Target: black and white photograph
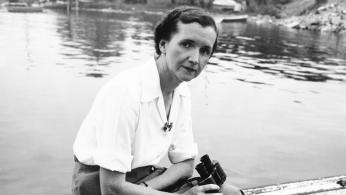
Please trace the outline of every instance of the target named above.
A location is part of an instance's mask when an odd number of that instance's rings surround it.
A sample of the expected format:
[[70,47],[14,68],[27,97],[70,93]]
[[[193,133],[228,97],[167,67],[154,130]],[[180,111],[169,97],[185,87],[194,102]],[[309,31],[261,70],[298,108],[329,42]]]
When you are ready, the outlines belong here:
[[346,195],[346,0],[0,0],[0,195],[167,195],[171,194],[202,195]]

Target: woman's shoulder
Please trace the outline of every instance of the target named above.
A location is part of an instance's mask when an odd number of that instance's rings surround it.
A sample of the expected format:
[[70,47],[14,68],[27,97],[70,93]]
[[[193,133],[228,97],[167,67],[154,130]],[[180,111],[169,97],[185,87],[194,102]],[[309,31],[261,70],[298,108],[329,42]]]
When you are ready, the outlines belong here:
[[136,99],[136,97],[140,96],[141,79],[140,79],[142,67],[134,67],[136,68],[131,68],[127,70],[121,72],[112,78],[101,88],[100,93],[112,94],[121,95],[125,95],[129,98],[132,98],[131,97]]

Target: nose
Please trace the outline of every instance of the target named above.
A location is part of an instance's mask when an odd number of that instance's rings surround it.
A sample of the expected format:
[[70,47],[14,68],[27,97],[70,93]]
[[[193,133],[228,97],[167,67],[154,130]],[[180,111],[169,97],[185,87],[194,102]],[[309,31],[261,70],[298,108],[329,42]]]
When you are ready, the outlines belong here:
[[193,64],[193,65],[198,64],[199,60],[199,54],[200,56],[199,51],[198,49],[193,49],[195,50],[192,50],[189,56],[189,62]]

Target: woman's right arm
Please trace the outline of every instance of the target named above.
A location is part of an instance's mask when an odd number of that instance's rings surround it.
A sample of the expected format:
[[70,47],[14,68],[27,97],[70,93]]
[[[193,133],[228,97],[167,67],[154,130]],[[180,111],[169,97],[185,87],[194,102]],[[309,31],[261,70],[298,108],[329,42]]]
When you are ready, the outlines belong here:
[[[114,195],[118,194],[125,195],[170,195],[173,193],[169,193],[155,190],[148,187],[143,186],[130,183],[125,181],[125,174],[120,172],[107,170],[101,167],[100,170],[100,179],[101,195]],[[206,191],[211,190],[220,189],[217,185],[209,184],[210,185],[199,186],[195,186],[183,194],[187,195],[204,195]],[[216,193],[214,194],[207,194],[210,195],[221,195],[221,193]]]
[[170,195],[170,193],[163,192],[155,190],[152,189],[144,186],[134,184],[125,181],[125,174],[120,172],[115,171],[111,171],[103,168],[100,168],[100,180],[101,194],[104,195],[114,195],[118,194],[125,195]]

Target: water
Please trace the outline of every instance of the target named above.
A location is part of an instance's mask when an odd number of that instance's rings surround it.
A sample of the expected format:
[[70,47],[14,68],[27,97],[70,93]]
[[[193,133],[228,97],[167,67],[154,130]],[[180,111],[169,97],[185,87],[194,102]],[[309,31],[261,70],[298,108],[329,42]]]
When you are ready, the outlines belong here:
[[[229,176],[229,181],[241,187],[250,187],[313,178],[346,174],[346,119],[346,38],[342,35],[301,32],[265,25],[247,24],[224,24],[218,49],[204,73],[190,84],[193,102],[193,114],[195,138],[199,144],[200,155],[208,152],[212,158],[219,160]],[[160,14],[130,14],[126,13],[108,14],[85,12],[70,15],[49,11],[38,14],[16,14],[0,11],[0,20],[0,186],[3,194],[70,194],[70,183],[73,164],[72,157],[72,144],[80,124],[87,112],[98,89],[113,76],[125,69],[142,64],[154,52],[152,30],[156,21],[160,18]]]

